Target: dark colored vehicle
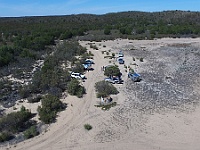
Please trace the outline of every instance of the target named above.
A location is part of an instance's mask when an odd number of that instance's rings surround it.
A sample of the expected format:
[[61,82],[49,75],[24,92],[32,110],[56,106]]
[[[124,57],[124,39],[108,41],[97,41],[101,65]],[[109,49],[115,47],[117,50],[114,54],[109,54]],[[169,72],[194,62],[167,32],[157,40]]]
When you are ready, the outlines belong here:
[[119,64],[124,64],[124,62],[123,58],[119,58],[118,60]]
[[72,72],[71,75],[72,78],[81,79],[86,79],[85,75],[84,75],[80,73],[78,73]]
[[86,59],[84,64],[93,64],[95,63],[91,60],[87,59],[87,61]]
[[140,82],[142,80],[140,74],[133,72],[135,73],[128,73],[128,78],[129,78],[135,82]]

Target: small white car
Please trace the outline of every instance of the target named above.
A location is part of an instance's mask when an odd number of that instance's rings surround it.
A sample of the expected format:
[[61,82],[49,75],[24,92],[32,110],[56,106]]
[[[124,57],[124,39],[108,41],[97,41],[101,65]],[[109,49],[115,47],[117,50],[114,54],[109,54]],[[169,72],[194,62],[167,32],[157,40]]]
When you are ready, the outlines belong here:
[[78,73],[72,72],[71,75],[72,78],[81,79],[86,79],[85,75],[84,75],[80,73]]
[[113,84],[117,83],[118,84],[122,84],[123,82],[123,80],[119,77],[110,77],[112,78],[109,77],[107,78],[105,78],[104,81],[109,82]]

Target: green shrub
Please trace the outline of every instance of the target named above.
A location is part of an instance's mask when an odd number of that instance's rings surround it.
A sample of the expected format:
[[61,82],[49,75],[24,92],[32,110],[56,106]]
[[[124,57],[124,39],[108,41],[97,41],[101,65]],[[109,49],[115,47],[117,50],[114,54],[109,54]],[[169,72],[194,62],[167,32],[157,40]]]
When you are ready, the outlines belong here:
[[0,132],[8,131],[12,133],[17,133],[24,130],[25,128],[26,130],[28,123],[29,125],[29,120],[32,116],[31,112],[28,110],[23,106],[22,106],[20,111],[14,112],[11,113],[6,116],[2,117],[0,120]]
[[104,74],[106,76],[120,76],[121,74],[120,70],[119,70],[118,66],[108,66],[110,67],[106,67]]
[[129,72],[134,73],[134,69],[131,68],[130,67]]
[[72,79],[68,84],[67,89],[69,94],[74,95],[75,95],[80,98],[80,97],[84,96],[82,95],[86,93],[86,92],[84,87],[82,87],[77,79]]
[[94,56],[94,55],[90,50],[88,53],[89,56]]
[[104,34],[107,35],[108,35],[112,32],[111,31],[109,28],[105,28],[104,30]]
[[21,53],[20,56],[23,57],[27,57],[31,58],[36,59],[36,54],[35,54],[29,50],[28,49],[24,49]]
[[115,57],[115,53],[112,53],[112,57],[114,58]]
[[3,142],[11,140],[13,137],[13,135],[11,133],[7,132],[1,132],[0,135],[0,142]]
[[144,61],[143,58],[138,59],[141,61],[139,62],[143,62]]
[[28,129],[25,131],[24,132],[24,137],[27,139],[37,136],[39,133],[37,130],[37,128],[34,124],[34,126],[32,126]]
[[96,50],[98,50],[98,47],[96,45],[90,44],[90,48],[92,48]]
[[102,51],[102,55],[103,54],[107,51]]
[[89,131],[90,129],[91,131],[92,127],[90,124],[86,124],[85,123],[84,128]]
[[84,71],[84,66],[80,63],[76,63],[75,68],[74,66],[72,71],[75,72],[83,73],[85,70]]
[[58,97],[54,96],[49,94],[50,95],[45,96],[41,101],[42,105],[38,107],[38,111],[40,119],[45,123],[50,123],[54,122],[56,117],[57,113],[58,112],[64,109],[63,105],[64,106],[62,102],[60,101]]
[[26,86],[24,87],[20,87],[19,90],[19,94],[21,98],[25,98],[29,97],[31,92],[30,93],[30,89]]
[[95,84],[95,88],[97,92],[97,96],[98,98],[102,97],[106,97],[110,95],[111,94],[118,94],[119,93],[117,89],[111,84],[105,81],[100,81],[96,83]]

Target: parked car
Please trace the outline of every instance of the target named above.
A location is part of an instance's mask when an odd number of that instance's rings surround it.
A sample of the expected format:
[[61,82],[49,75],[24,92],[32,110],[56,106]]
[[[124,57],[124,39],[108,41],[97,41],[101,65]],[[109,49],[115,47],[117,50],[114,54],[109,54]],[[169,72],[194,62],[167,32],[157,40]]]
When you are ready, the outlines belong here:
[[128,73],[128,78],[129,78],[135,82],[140,82],[142,80],[140,74],[139,74],[135,72],[133,73]]
[[124,57],[124,55],[121,50],[118,55],[120,57]]
[[109,77],[107,78],[106,78],[103,80],[111,83],[114,84],[116,83],[119,84],[123,82],[120,77]]
[[120,64],[124,64],[124,62],[123,58],[118,58],[119,65]]
[[83,64],[84,69],[87,70],[89,69],[90,71],[91,65],[92,64]]
[[112,79],[116,82],[114,83],[120,84],[124,81],[119,77],[112,77]]
[[80,73],[78,73],[72,72],[71,75],[72,78],[81,79],[86,79],[85,75],[84,75]]
[[84,64],[94,64],[94,62],[92,60],[86,59]]
[[109,82],[113,84],[115,84],[115,81],[113,79],[109,78],[105,78],[104,81]]

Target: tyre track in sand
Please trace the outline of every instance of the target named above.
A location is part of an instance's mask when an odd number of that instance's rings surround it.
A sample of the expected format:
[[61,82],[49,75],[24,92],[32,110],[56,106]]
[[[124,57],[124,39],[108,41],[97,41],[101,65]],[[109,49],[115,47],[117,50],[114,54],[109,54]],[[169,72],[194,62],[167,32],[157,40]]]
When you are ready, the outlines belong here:
[[[56,146],[59,150],[59,146],[55,145],[60,145],[60,147],[64,147],[62,146],[64,142],[64,146],[66,142],[73,147],[74,143],[83,135],[76,135],[77,140],[72,141],[66,136],[84,122],[96,116],[98,116],[99,115],[95,113],[95,109],[93,109],[94,105],[90,106],[96,98],[94,85],[95,85],[96,81],[97,83],[100,75],[101,76],[102,75],[101,70],[101,64],[96,63],[93,65],[94,69],[95,70],[86,73],[87,80],[82,84],[85,86],[87,94],[81,99],[79,100],[80,102],[79,106],[71,111],[71,112],[72,113],[67,115],[71,115],[71,119],[65,120],[63,120],[62,125],[53,132],[51,134],[50,131],[49,131],[43,135],[41,135],[32,139],[25,141],[24,140],[24,144],[19,143],[15,149],[16,150],[27,150],[27,149],[31,150],[52,149],[52,147],[50,147],[53,143],[54,147]],[[97,60],[102,59],[99,51],[94,51],[94,61]],[[54,125],[49,127],[49,130],[51,130],[51,127],[57,128]],[[59,115],[64,119],[61,115],[63,114],[62,111]],[[92,108],[90,111],[91,106],[92,107]],[[32,141],[34,141],[33,145]]]

